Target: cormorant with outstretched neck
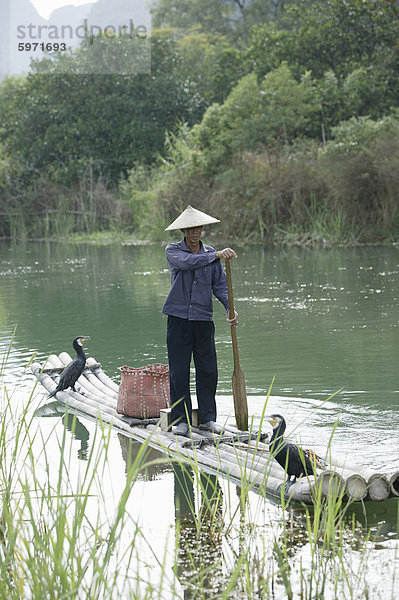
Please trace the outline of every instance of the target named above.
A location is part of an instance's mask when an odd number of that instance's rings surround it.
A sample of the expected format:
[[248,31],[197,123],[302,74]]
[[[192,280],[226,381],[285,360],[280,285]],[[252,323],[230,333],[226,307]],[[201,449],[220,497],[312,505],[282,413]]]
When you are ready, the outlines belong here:
[[315,475],[315,466],[323,468],[323,461],[312,451],[303,449],[293,443],[288,442],[283,438],[286,427],[286,423],[284,417],[278,414],[274,414],[266,418],[273,427],[273,434],[269,444],[269,449],[271,454],[286,472],[288,477],[286,484],[287,490],[296,480],[296,478],[305,475]]
[[82,373],[86,363],[86,357],[83,350],[83,343],[91,338],[88,336],[78,336],[73,341],[73,346],[76,352],[76,356],[74,360],[69,363],[62,372],[60,378],[59,382],[55,390],[49,394],[48,398],[55,396],[57,392],[70,388],[75,392],[75,384]]

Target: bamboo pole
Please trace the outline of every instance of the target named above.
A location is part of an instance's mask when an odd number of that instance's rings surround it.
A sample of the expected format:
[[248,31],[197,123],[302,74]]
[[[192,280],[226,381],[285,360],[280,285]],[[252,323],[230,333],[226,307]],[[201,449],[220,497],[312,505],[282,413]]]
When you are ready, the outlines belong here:
[[329,471],[333,471],[342,477],[345,482],[345,492],[347,497],[353,500],[361,500],[367,497],[368,491],[367,480],[353,468],[339,466],[331,460],[328,469]]
[[321,474],[319,479],[319,483],[321,486],[323,496],[328,497],[338,497],[344,494],[345,488],[345,482],[343,477],[337,471],[331,470],[324,470]]
[[[237,328],[231,325],[231,332],[233,351],[234,369],[232,377],[232,388],[236,421],[238,429],[244,431],[248,431],[248,410],[246,390],[245,377],[240,365],[237,336]],[[229,318],[233,319],[235,315],[233,290],[232,283],[230,260],[226,259],[225,263],[226,267],[227,288],[228,292],[229,312]]]
[[391,488],[390,483],[385,475],[381,473],[374,473],[367,479],[367,485],[370,498],[375,501],[382,501],[388,498],[391,492]]
[[87,366],[92,369],[93,372],[96,376],[106,388],[113,392],[117,396],[119,391],[119,387],[101,368],[95,360],[91,357],[89,357],[86,362]]
[[346,493],[348,497],[354,500],[362,500],[366,498],[368,494],[368,489],[366,480],[358,473],[351,473],[345,480],[346,489]]
[[391,493],[391,486],[386,475],[384,473],[376,472],[371,469],[356,465],[348,464],[348,460],[336,457],[331,458],[331,464],[338,467],[348,470],[364,478],[367,485],[368,494],[373,501],[382,501],[388,498]]

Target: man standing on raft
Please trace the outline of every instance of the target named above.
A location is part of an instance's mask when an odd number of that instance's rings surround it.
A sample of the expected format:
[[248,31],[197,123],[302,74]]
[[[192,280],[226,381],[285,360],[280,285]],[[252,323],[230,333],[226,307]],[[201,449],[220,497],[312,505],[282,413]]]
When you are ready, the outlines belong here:
[[193,355],[196,373],[196,389],[201,429],[216,430],[216,391],[218,375],[214,333],[212,294],[223,304],[227,312],[227,320],[235,327],[238,322],[238,313],[230,320],[228,316],[228,300],[226,276],[219,259],[223,258],[229,260],[237,257],[235,251],[229,248],[217,251],[213,247],[203,244],[201,240],[203,226],[219,222],[219,220],[189,206],[166,230],[182,230],[185,238],[179,242],[170,244],[165,248],[171,274],[171,290],[161,311],[168,316],[167,327],[167,341],[170,383],[171,418],[173,423],[177,424],[173,433],[184,436],[188,433],[192,410],[190,391],[190,363]]

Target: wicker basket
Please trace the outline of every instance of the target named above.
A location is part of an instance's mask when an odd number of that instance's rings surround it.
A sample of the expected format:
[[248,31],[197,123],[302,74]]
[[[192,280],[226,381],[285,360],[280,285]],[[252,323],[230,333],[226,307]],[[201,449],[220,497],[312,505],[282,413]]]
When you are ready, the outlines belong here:
[[120,367],[121,379],[119,390],[117,408],[118,413],[137,418],[158,418],[160,415],[160,410],[170,406],[169,383],[169,372],[168,365],[160,364],[152,364],[144,367],[136,368],[125,366]]

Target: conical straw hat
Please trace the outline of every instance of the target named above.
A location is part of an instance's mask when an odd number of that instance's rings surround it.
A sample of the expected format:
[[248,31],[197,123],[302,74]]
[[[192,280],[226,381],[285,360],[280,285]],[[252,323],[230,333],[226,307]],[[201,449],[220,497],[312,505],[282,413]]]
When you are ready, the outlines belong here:
[[164,230],[170,231],[175,230],[184,229],[192,227],[197,227],[220,222],[220,220],[214,218],[203,212],[196,209],[189,205],[187,207],[175,221]]

